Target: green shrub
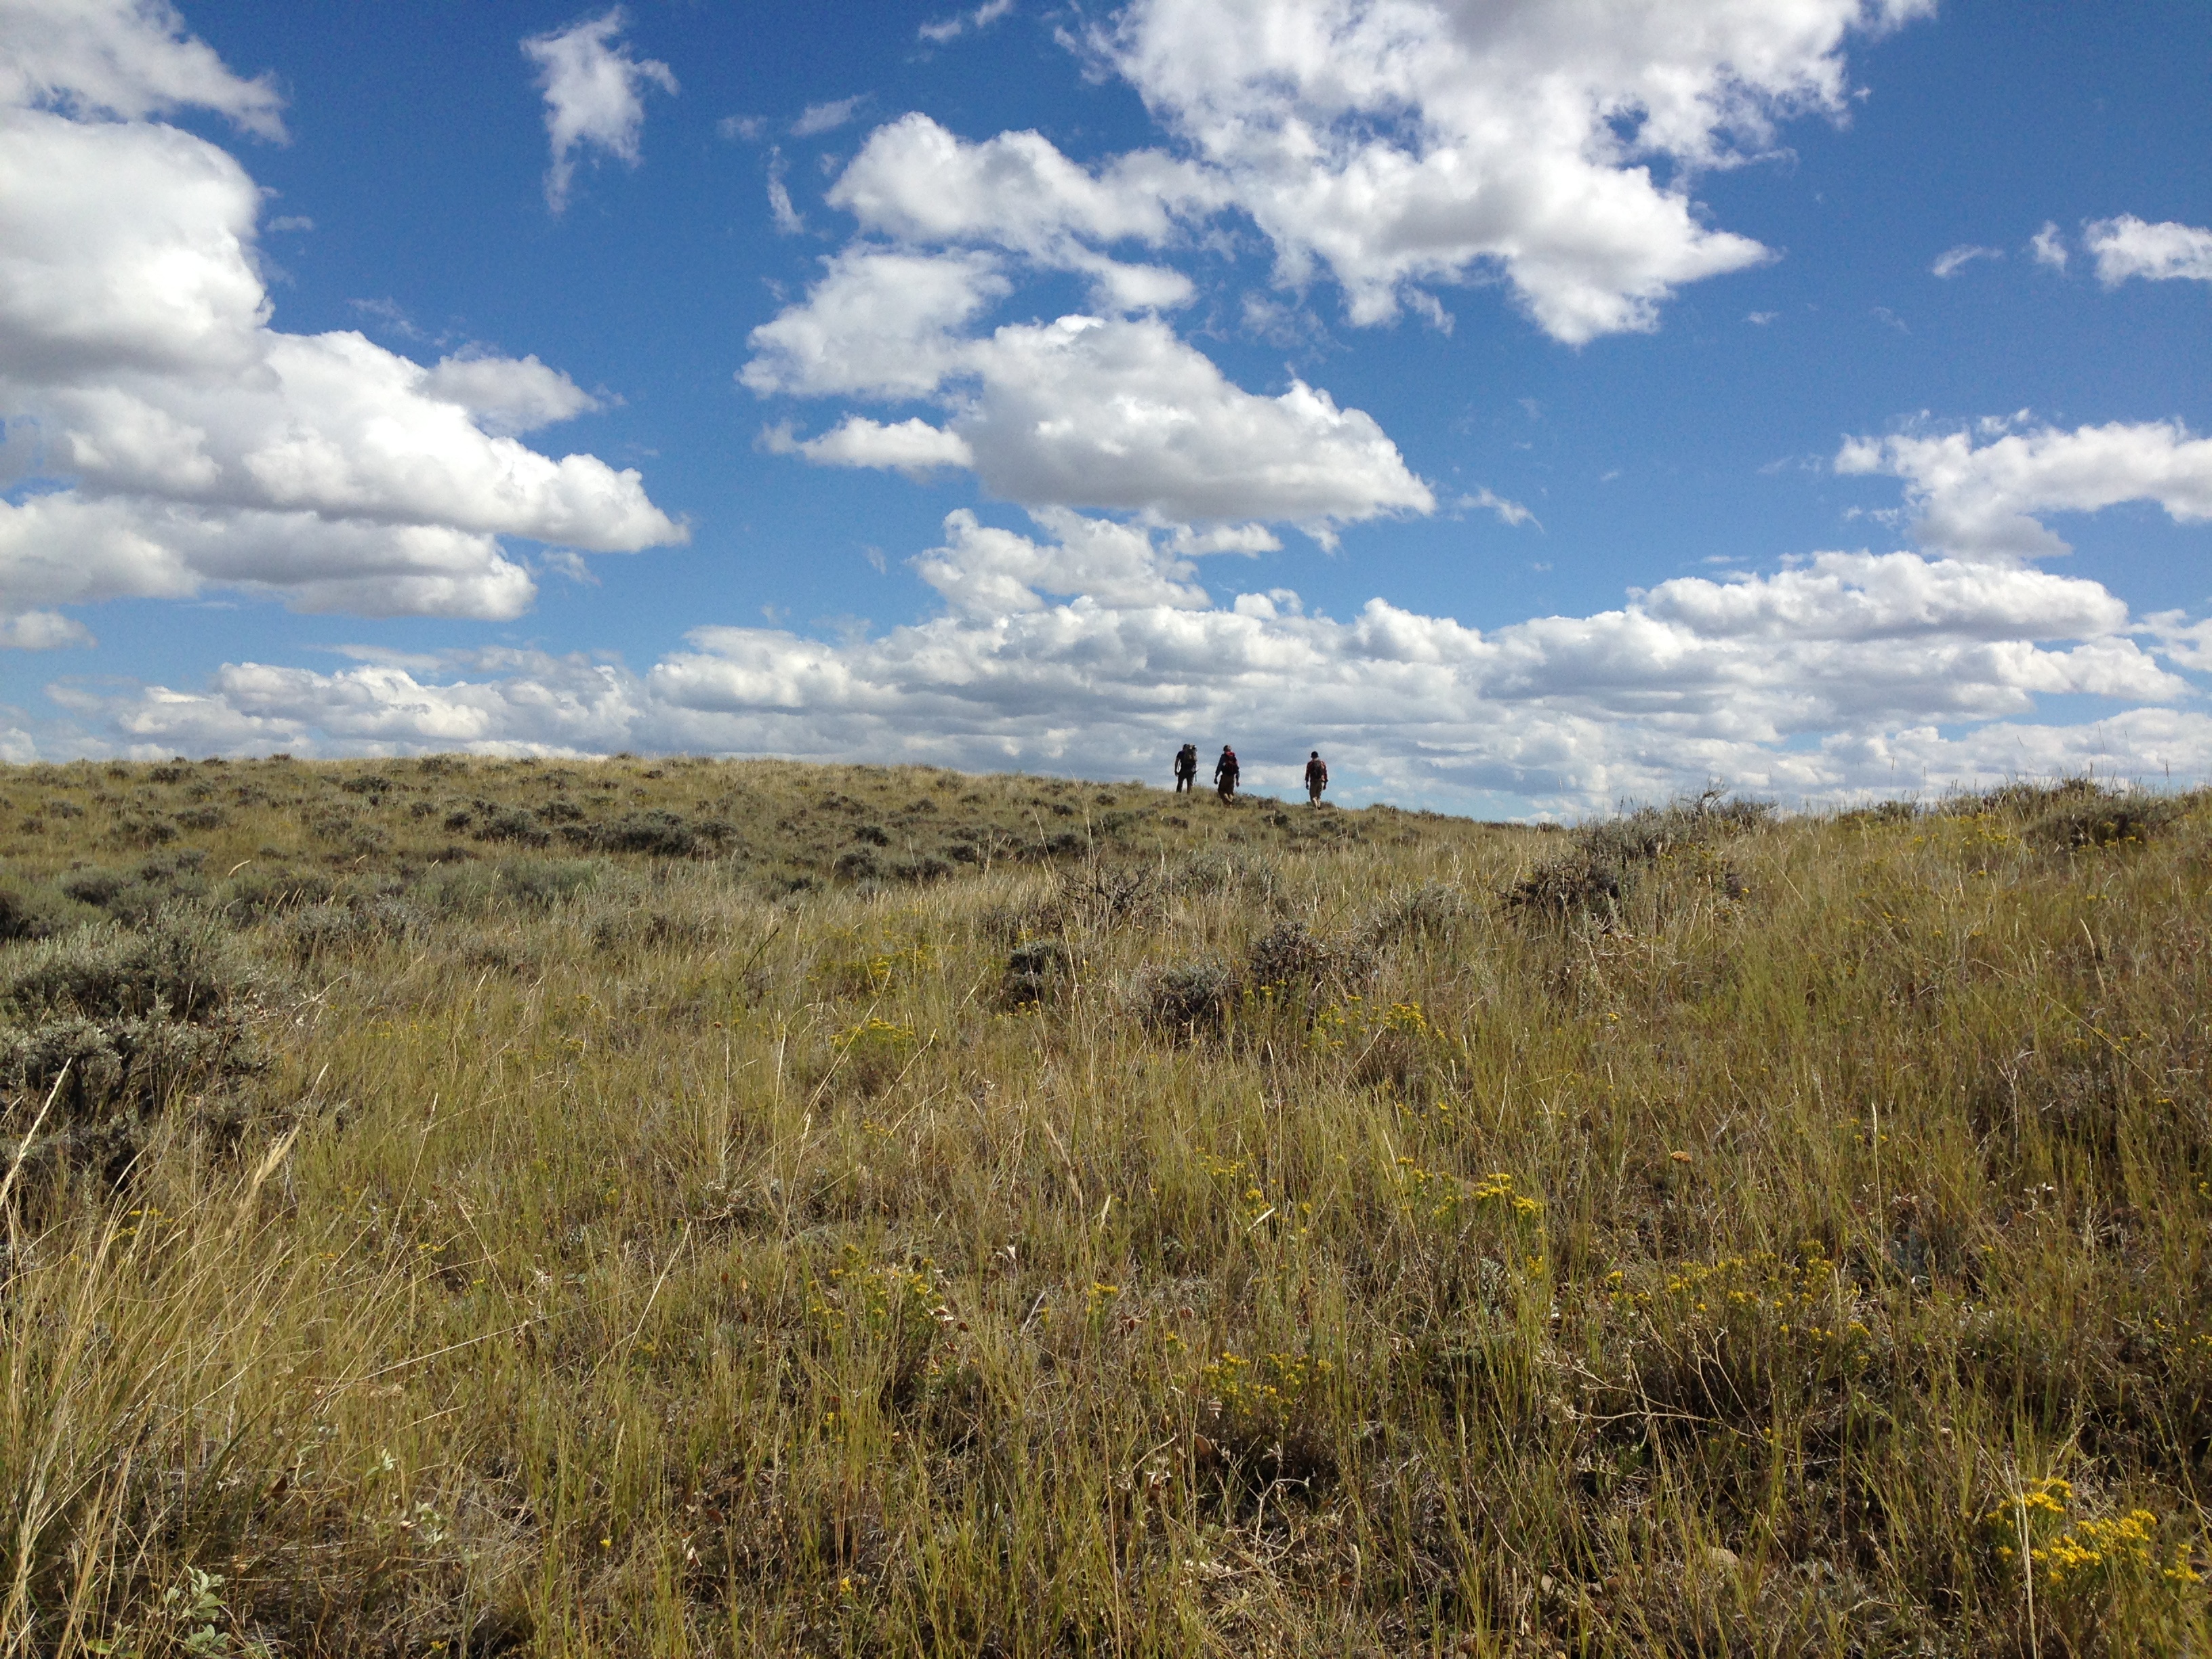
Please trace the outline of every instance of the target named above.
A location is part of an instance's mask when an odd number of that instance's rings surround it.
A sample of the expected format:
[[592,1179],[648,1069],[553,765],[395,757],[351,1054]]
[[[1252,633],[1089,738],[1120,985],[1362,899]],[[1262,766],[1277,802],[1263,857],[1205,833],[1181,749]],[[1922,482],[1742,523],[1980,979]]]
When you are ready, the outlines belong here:
[[167,916],[141,931],[97,923],[16,951],[0,967],[0,1089],[13,1115],[26,1123],[50,1101],[40,1144],[24,1152],[44,1171],[64,1166],[94,1169],[118,1180],[136,1159],[151,1121],[185,1091],[212,1090],[261,1064],[248,1021],[262,981],[210,920]]
[[0,963],[0,1017],[27,1021],[76,1015],[98,1019],[148,1017],[159,1013],[186,1022],[210,1018],[249,995],[258,981],[251,968],[214,923],[206,918],[164,917],[145,928],[128,930],[107,923],[90,926],[18,950]]
[[128,926],[143,926],[167,909],[204,903],[211,889],[203,872],[206,854],[197,849],[147,860],[132,872],[96,866],[70,872],[58,883],[62,893]]
[[1221,1030],[1241,987],[1234,969],[1215,957],[1173,964],[1146,966],[1134,975],[1128,1000],[1142,1021],[1165,1032],[1188,1036]]
[[45,884],[15,881],[0,882],[0,942],[42,939],[97,920],[100,914],[95,908]]
[[604,852],[635,854],[668,858],[708,857],[725,849],[735,834],[730,825],[718,819],[692,820],[665,810],[633,813],[608,823],[570,823],[561,832],[571,845]]
[[544,911],[593,890],[610,874],[610,866],[599,860],[518,857],[485,862],[441,866],[433,870],[410,890],[409,897],[423,910],[433,916],[481,917],[505,906],[526,911]]
[[331,896],[337,884],[330,875],[318,870],[295,871],[281,865],[262,865],[256,862],[235,872],[216,890],[210,902],[212,908],[235,925],[248,925],[274,915],[322,902]]

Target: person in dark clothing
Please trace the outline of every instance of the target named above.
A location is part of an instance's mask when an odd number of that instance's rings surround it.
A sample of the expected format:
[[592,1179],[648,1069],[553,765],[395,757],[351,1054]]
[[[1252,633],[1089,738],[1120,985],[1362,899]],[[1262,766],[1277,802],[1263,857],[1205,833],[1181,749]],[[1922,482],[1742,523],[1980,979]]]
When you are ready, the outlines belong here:
[[1227,802],[1234,799],[1240,769],[1238,759],[1231,747],[1224,744],[1213,772],[1213,776],[1220,800]]
[[1326,764],[1315,750],[1311,754],[1304,771],[1304,778],[1309,795],[1310,805],[1317,806],[1328,782],[1328,775]]
[[1174,763],[1174,775],[1176,781],[1176,793],[1182,793],[1194,788],[1194,781],[1198,769],[1198,752],[1195,744],[1185,743],[1176,753]]

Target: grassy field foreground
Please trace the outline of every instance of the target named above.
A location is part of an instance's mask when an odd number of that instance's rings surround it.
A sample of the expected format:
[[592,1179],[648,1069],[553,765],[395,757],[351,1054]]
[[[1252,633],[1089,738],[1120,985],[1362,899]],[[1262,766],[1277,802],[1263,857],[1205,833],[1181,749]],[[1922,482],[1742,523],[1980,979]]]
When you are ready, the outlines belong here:
[[2111,795],[2083,784],[1797,821],[1709,799],[1565,833],[921,770],[635,761],[555,764],[453,759],[328,765],[271,762],[0,770],[0,1651],[10,1655],[2071,1654],[2205,1652],[2212,1413],[2212,1082],[2206,1031],[2212,800]]

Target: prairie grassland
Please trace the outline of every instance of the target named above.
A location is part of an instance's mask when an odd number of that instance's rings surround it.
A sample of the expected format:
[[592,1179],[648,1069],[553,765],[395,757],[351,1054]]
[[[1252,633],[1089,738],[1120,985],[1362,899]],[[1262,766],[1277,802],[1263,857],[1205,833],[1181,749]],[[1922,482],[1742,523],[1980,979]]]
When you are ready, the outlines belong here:
[[1795,821],[1708,799],[1563,834],[1399,813],[1181,803],[1158,791],[905,770],[627,761],[554,765],[454,761],[30,768],[0,774],[0,1015],[7,1243],[0,1321],[0,1650],[9,1654],[682,1655],[2058,1654],[2207,1652],[2207,1457],[2212,1457],[2212,1085],[2206,1026],[2212,799],[2117,796],[2080,784]]

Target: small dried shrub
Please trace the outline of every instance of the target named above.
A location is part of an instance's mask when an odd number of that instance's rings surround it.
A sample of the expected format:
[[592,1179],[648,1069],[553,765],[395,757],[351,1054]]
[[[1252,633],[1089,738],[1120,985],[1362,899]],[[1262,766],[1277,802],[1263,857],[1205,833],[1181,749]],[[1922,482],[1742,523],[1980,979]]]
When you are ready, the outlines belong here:
[[1152,966],[1139,970],[1132,982],[1129,1000],[1138,1017],[1151,1026],[1189,1037],[1222,1029],[1240,988],[1237,974],[1226,963],[1210,957],[1176,964]]
[[597,860],[568,860],[518,857],[489,862],[440,866],[409,890],[409,897],[429,915],[478,918],[506,905],[526,910],[545,910],[592,891],[608,876],[610,867]]
[[562,830],[563,837],[572,845],[598,851],[671,858],[711,856],[721,851],[734,836],[733,828],[720,819],[689,820],[678,814],[658,810],[630,814],[611,823],[598,824],[573,823]]
[[1838,821],[1841,823],[1863,826],[1891,825],[1910,823],[1919,814],[1920,809],[1916,802],[1893,799],[1840,813]]
[[913,1028],[873,1016],[840,1034],[833,1040],[833,1057],[824,1078],[861,1095],[871,1097],[880,1094],[898,1080],[911,1066],[916,1054],[917,1038]]
[[1048,938],[1030,940],[1019,945],[1009,953],[1002,975],[1001,1000],[1008,1007],[1018,1008],[1041,1005],[1052,998],[1073,978],[1075,964],[1073,954],[1063,940]]
[[2028,840],[2039,845],[2066,850],[2146,844],[2181,817],[2181,805],[2170,798],[2141,792],[2077,797],[2058,801],[2032,821],[2028,828]]
[[600,916],[592,923],[588,934],[594,948],[603,951],[665,948],[702,950],[717,947],[726,940],[726,930],[719,918],[672,914],[661,909],[626,908]]
[[149,848],[166,844],[177,839],[179,832],[175,824],[167,819],[133,815],[118,820],[106,836],[107,844],[118,848]]
[[[477,800],[471,809],[471,834],[480,842],[509,842],[532,847],[543,847],[550,843],[552,835],[532,810],[526,807],[501,805]],[[453,827],[449,817],[448,827]]]
[[[1577,828],[1565,850],[1540,863],[1506,890],[1503,902],[1509,911],[1558,920],[1577,916],[1613,917],[1647,869],[1666,856],[1743,834],[1771,821],[1772,803],[1724,797],[1717,789],[1662,807],[1648,807]],[[1741,889],[1740,881],[1717,864],[1715,880],[1729,884],[1732,896]]]
[[420,929],[420,914],[402,900],[377,895],[352,902],[321,903],[293,909],[280,920],[274,936],[278,949],[304,968],[324,957],[347,954],[403,937]]
[[1206,848],[1190,853],[1169,866],[1163,881],[1166,892],[1180,896],[1208,896],[1223,893],[1249,897],[1265,906],[1274,903],[1281,881],[1276,866],[1267,859]]
[[237,872],[216,890],[210,903],[217,913],[235,925],[246,926],[278,913],[321,902],[331,896],[336,887],[331,877],[319,871],[294,871],[285,866],[255,863]]
[[1328,988],[1347,985],[1364,976],[1367,965],[1364,952],[1349,943],[1324,939],[1314,934],[1302,921],[1286,921],[1276,925],[1254,943],[1248,957],[1244,981],[1256,990],[1304,997]]
[[1459,889],[1445,883],[1431,882],[1418,886],[1395,890],[1373,906],[1358,928],[1356,938],[1370,950],[1383,950],[1408,939],[1431,941],[1445,939],[1473,915],[1473,908]]

